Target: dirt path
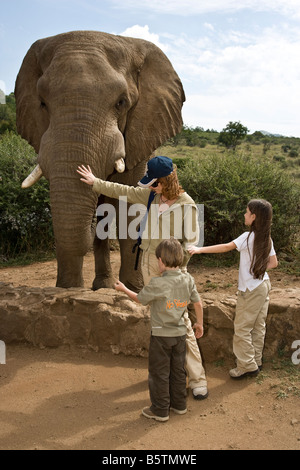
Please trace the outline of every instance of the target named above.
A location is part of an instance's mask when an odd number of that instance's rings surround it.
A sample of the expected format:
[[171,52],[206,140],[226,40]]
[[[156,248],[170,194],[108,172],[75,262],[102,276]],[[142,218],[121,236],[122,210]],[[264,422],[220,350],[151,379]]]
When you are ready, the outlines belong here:
[[[82,449],[127,450],[276,449],[300,449],[300,418],[299,395],[289,377],[282,378],[280,373],[267,363],[259,379],[248,379],[242,382],[235,382],[228,377],[228,370],[233,364],[206,364],[206,368],[210,394],[208,399],[198,403],[189,394],[188,403],[188,413],[183,416],[172,415],[167,423],[155,423],[141,416],[141,409],[149,404],[147,381],[147,359],[126,357],[80,349],[67,348],[38,350],[24,345],[7,345],[7,365],[0,365],[0,449]],[[0,281],[21,285],[46,287],[55,285],[56,262],[0,270]],[[194,273],[200,292],[208,289],[229,290],[236,291],[237,269],[223,269],[201,269],[201,273]],[[300,281],[278,272],[272,276],[273,285],[299,285]],[[91,285],[93,274],[92,256],[87,256],[85,263],[86,286]],[[119,260],[118,253],[112,255],[114,269],[117,274]]]

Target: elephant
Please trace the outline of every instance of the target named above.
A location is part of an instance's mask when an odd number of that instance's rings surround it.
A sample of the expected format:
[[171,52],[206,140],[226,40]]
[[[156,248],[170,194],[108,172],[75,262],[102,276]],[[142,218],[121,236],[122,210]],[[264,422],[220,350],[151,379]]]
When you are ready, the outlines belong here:
[[[42,175],[49,180],[51,212],[55,239],[57,266],[57,288],[83,287],[82,269],[84,256],[93,246],[95,257],[95,279],[93,285],[94,290],[112,286],[114,282],[109,257],[109,240],[99,240],[95,235],[95,214],[99,202],[96,194],[80,182],[76,169],[80,164],[89,165],[94,173],[101,179],[134,186],[145,173],[147,164],[157,148],[182,130],[182,108],[185,96],[181,81],[166,55],[153,43],[143,40],[94,31],[73,31],[38,40],[31,46],[24,59],[17,76],[15,87],[18,133],[33,146],[38,156],[38,165],[22,186],[27,187],[37,182]],[[129,287],[137,289],[141,282],[141,272],[134,270],[133,240],[120,240],[121,263],[120,280]]]

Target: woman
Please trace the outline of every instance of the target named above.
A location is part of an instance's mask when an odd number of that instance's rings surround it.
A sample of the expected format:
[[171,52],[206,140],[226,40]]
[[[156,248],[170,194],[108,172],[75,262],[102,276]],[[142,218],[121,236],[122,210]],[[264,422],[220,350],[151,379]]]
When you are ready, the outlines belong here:
[[[155,254],[156,249],[162,240],[173,237],[179,240],[184,250],[184,259],[181,269],[185,273],[190,256],[188,250],[189,246],[197,244],[199,236],[197,218],[197,208],[193,200],[181,187],[178,180],[176,168],[170,158],[162,156],[157,156],[149,161],[146,175],[142,178],[137,187],[133,187],[105,181],[96,178],[89,167],[79,166],[77,172],[82,176],[81,181],[92,186],[95,192],[112,198],[127,197],[128,202],[134,204],[142,204],[147,207],[151,192],[155,193],[154,199],[150,206],[145,228],[142,235],[141,248],[143,252],[142,261],[142,272],[145,286],[149,283],[152,277],[161,276]],[[187,347],[186,368],[189,381],[189,385],[192,390],[195,399],[201,400],[207,397],[207,383],[201,357],[188,314],[186,312],[185,319],[188,332],[187,337]]]

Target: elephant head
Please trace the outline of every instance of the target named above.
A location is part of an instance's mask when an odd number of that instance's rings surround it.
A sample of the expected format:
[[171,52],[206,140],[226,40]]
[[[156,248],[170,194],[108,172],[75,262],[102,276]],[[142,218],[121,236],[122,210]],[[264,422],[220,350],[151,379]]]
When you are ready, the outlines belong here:
[[34,148],[38,154],[38,166],[25,185],[33,183],[42,175],[49,179],[51,207],[58,259],[58,286],[65,287],[82,286],[81,267],[83,257],[91,246],[94,234],[93,222],[97,203],[97,196],[79,181],[76,169],[79,164],[88,164],[99,178],[110,179],[118,172],[124,172],[124,181],[136,182],[132,176],[138,170],[143,172],[147,161],[155,149],[180,131],[182,126],[181,109],[185,98],[181,83],[170,62],[161,50],[148,41],[116,36],[100,32],[77,31],[39,40],[33,44],[24,59],[16,81],[17,127],[19,132]]

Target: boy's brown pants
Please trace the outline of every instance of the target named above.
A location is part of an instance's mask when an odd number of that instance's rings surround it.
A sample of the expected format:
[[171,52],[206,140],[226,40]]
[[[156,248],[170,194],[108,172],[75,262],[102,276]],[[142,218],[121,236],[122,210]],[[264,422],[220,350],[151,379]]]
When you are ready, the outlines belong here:
[[149,389],[151,402],[152,404],[150,408],[155,415],[162,417],[168,416],[170,407],[181,411],[186,409],[186,398],[187,394],[186,389],[185,357],[186,353],[186,335],[178,337],[167,337],[151,336],[149,352]]

